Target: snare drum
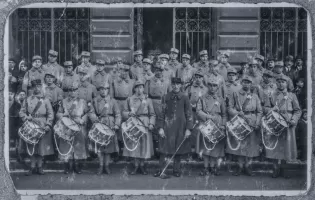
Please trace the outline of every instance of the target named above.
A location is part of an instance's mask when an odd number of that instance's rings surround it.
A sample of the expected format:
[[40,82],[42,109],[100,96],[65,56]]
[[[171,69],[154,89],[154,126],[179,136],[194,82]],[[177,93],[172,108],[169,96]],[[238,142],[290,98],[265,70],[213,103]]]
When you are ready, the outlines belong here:
[[209,120],[205,122],[200,124],[198,127],[199,130],[205,138],[206,138],[212,143],[217,143],[225,137],[225,135],[217,126],[212,120]]
[[109,128],[109,127],[104,124],[98,123],[94,123],[90,131],[89,132],[88,136],[90,139],[91,140],[98,144],[99,144],[102,146],[106,146],[111,142],[113,137],[114,137],[115,133],[114,131]]
[[30,121],[25,121],[23,125],[19,128],[18,133],[19,135],[26,143],[35,145],[36,144],[38,143],[41,137],[45,134],[45,130],[39,126],[39,125],[34,122]]
[[262,127],[268,131],[266,132],[268,132],[274,135],[279,136],[282,132],[284,129],[288,127],[288,125],[284,118],[278,113],[274,111],[272,111],[267,114],[267,115],[262,118]]
[[228,123],[227,121],[227,128],[230,133],[239,140],[244,140],[253,130],[247,123],[243,118],[237,115],[236,116],[232,118]]
[[67,141],[72,141],[74,136],[78,133],[79,133],[81,129],[80,126],[75,123],[72,119],[65,117],[64,117],[57,121],[57,122],[54,127],[54,133],[57,135],[61,138]]
[[[143,124],[139,119],[134,117],[130,117],[126,122],[122,123],[122,133],[125,146],[129,151],[132,151],[136,149],[139,143],[140,138],[143,136],[143,135],[148,133],[148,131]],[[131,146],[133,147],[129,147],[130,142],[132,143]],[[128,143],[126,142],[127,140],[128,142]]]

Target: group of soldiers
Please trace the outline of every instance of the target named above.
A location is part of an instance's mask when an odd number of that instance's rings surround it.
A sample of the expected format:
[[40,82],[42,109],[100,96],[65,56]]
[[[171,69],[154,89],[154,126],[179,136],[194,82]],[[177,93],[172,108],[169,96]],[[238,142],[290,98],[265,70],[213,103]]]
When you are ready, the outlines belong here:
[[[14,58],[9,60],[10,74],[9,100],[10,104],[10,136],[15,139],[20,153],[31,147],[18,137],[18,128],[26,121],[33,121],[45,129],[45,133],[34,147],[34,153],[30,155],[31,165],[26,175],[30,175],[34,173],[43,174],[43,158],[56,153],[58,147],[59,159],[64,161],[66,175],[73,170],[81,175],[83,162],[90,156],[90,152],[95,149],[99,159],[98,174],[111,173],[110,166],[111,154],[120,152],[120,155],[132,158],[134,167],[129,174],[148,174],[144,161],[159,153],[159,169],[153,176],[168,178],[164,171],[169,156],[173,156],[174,160],[173,176],[181,177],[180,162],[183,155],[194,152],[203,158],[204,168],[199,174],[203,176],[211,174],[219,175],[221,159],[227,157],[237,162],[237,168],[233,174],[237,176],[244,172],[248,175],[253,175],[251,165],[253,159],[261,155],[261,118],[272,110],[281,114],[289,125],[278,138],[279,141],[275,149],[264,149],[264,156],[273,162],[273,177],[279,177],[281,162],[297,160],[297,138],[295,134],[296,127],[300,127],[306,139],[307,107],[305,79],[306,70],[301,57],[286,56],[285,62],[257,55],[237,69],[229,64],[229,52],[221,52],[216,59],[210,60],[207,50],[199,51],[199,61],[192,64],[190,55],[183,54],[178,62],[179,50],[173,47],[168,54],[160,54],[155,61],[153,55],[143,59],[143,53],[140,49],[134,52],[134,64],[130,66],[123,63],[122,59],[118,58],[117,63],[108,73],[104,60],[97,59],[94,66],[90,61],[90,52],[85,51],[81,52],[81,64],[75,68],[72,61],[65,61],[62,68],[57,62],[58,52],[50,49],[47,64],[43,64],[41,56],[35,55],[32,59],[32,66],[28,71],[23,60],[19,65],[19,71],[23,71],[22,76],[16,75]],[[254,131],[242,141],[228,134],[225,139],[219,141],[214,147],[209,149],[205,136],[200,133],[198,125],[211,119],[222,132],[227,130],[226,123],[237,115],[243,118]],[[139,140],[139,144],[136,149],[131,150],[127,147],[122,133],[121,124],[132,116],[140,120],[147,131]],[[54,141],[53,131],[54,123],[65,117],[70,117],[80,128],[81,133],[76,135],[73,141],[73,148],[69,149],[69,143],[60,139]],[[111,128],[116,134],[107,146],[101,146],[89,140],[87,135],[94,123],[101,123]],[[306,151],[304,138],[302,147],[304,156]]]

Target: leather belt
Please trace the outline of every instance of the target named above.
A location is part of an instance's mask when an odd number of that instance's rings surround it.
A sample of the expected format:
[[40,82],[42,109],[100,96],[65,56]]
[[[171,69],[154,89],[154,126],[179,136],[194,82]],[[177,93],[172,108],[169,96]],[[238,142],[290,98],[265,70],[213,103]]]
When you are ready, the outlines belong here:
[[129,97],[114,97],[114,99],[119,100],[123,101],[121,100],[125,100]]
[[252,114],[256,114],[256,111],[244,111],[244,113],[243,111],[244,115]]
[[161,100],[163,98],[158,96],[153,96],[149,95],[149,98],[152,99],[157,100]]
[[36,118],[46,118],[46,115],[44,114],[35,114],[31,117]]

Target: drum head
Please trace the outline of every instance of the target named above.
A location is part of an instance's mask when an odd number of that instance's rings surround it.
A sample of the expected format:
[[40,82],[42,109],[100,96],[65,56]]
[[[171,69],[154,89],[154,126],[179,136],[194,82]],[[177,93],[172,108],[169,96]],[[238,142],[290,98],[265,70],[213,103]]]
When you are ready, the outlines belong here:
[[80,131],[80,127],[71,119],[66,117],[64,117],[61,119],[64,124],[65,125],[70,129],[76,132]]
[[282,126],[287,127],[288,127],[288,125],[284,118],[278,113],[273,111],[272,110],[272,114],[279,124],[280,123]]
[[104,124],[99,123],[95,123],[94,125],[98,130],[99,131],[102,133],[106,135],[114,135],[113,131],[107,126]]

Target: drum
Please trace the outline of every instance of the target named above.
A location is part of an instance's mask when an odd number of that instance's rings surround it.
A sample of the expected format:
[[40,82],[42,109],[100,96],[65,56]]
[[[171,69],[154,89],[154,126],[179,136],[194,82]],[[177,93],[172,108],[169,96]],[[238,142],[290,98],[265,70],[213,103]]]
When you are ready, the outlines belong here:
[[198,127],[199,130],[205,138],[206,138],[212,143],[217,143],[225,137],[225,135],[217,126],[212,120],[209,120],[205,122],[200,124]]
[[109,128],[109,127],[104,124],[98,123],[94,123],[90,131],[89,132],[88,136],[90,139],[91,140],[98,144],[99,144],[102,146],[106,146],[111,142],[113,137],[114,137],[115,133],[114,131]]
[[243,118],[237,115],[236,116],[232,118],[228,123],[227,121],[227,130],[235,137],[239,140],[243,140],[253,131],[252,129]]
[[[125,146],[129,151],[132,151],[136,149],[139,143],[140,138],[145,134],[149,133],[148,132],[148,131],[141,121],[138,118],[132,117],[131,116],[128,120],[123,123],[122,124],[122,133]],[[130,142],[132,143],[131,146],[133,147],[129,147]],[[126,142],[127,140],[128,142],[128,143]]]
[[37,124],[35,122],[29,121],[25,121],[23,125],[19,128],[18,133],[19,135],[26,143],[35,145],[36,144],[38,143],[41,137],[45,134],[45,130]]
[[54,133],[60,137],[61,138],[67,141],[72,141],[74,136],[78,133],[79,133],[81,129],[79,125],[78,125],[71,119],[67,117],[64,117],[57,121],[57,122],[54,127]]
[[284,118],[278,113],[274,111],[272,111],[267,114],[267,115],[262,118],[262,126],[267,132],[276,136],[279,136],[282,132],[284,129],[288,127],[288,125]]

